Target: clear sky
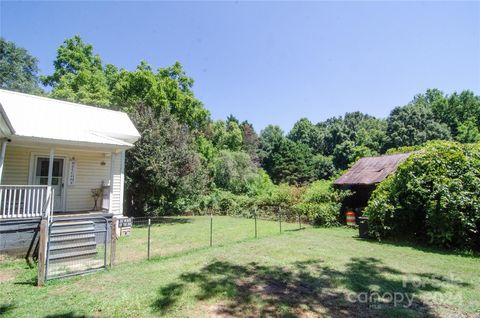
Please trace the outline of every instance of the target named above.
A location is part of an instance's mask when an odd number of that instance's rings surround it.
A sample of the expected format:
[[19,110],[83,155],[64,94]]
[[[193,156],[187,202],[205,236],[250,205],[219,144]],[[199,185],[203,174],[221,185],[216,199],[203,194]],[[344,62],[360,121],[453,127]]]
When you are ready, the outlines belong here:
[[480,94],[480,2],[225,2],[10,2],[0,1],[0,35],[28,50],[39,59],[41,74],[51,74],[57,48],[65,38],[78,34],[87,42],[92,44],[105,63],[110,63],[131,70],[143,59],[156,68],[168,66],[178,60],[195,80],[194,92],[217,119],[233,114],[241,120],[249,119],[258,131],[270,123],[277,124],[288,131],[298,118],[307,117],[316,122],[350,111],[358,110],[385,118],[393,107],[408,103],[414,95],[433,87],[442,89],[446,93],[468,89]]

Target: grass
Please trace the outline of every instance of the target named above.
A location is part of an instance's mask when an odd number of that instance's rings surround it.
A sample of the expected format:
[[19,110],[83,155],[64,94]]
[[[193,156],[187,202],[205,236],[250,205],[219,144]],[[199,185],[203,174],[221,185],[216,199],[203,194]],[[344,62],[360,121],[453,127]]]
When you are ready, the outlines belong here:
[[[209,247],[209,217],[175,219],[152,227],[152,260],[146,261],[146,228],[134,228],[131,236],[119,239],[117,252],[119,264],[113,269],[79,277],[49,281],[45,288],[34,287],[36,272],[21,261],[0,262],[0,315],[7,317],[142,317],[156,316],[177,317],[273,317],[476,317],[480,312],[480,283],[479,279],[480,259],[414,246],[380,243],[356,239],[356,230],[341,228],[309,228],[298,230],[298,224],[284,224],[284,231],[280,236],[277,222],[263,221],[258,223],[258,239],[253,238],[253,220],[225,217],[214,217],[214,247]],[[386,299],[378,299],[377,295],[386,296],[390,294],[398,298],[396,305]],[[369,303],[360,302],[364,296],[370,299]]]

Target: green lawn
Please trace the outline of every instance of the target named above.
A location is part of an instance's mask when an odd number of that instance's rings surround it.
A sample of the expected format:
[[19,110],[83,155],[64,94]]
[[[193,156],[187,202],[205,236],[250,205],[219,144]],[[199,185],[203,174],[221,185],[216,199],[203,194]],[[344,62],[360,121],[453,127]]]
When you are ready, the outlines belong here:
[[[132,236],[119,239],[118,245],[118,265],[113,269],[79,277],[51,281],[43,288],[34,287],[36,272],[21,261],[0,263],[0,312],[6,317],[133,317],[157,316],[178,317],[364,317],[473,317],[480,314],[480,258],[467,257],[413,246],[372,242],[356,239],[356,230],[341,228],[308,228],[298,231],[298,224],[285,224],[283,233],[279,234],[278,222],[258,221],[258,239],[254,239],[253,220],[225,217],[214,217],[213,248],[209,247],[209,217],[175,219],[152,227],[152,260],[146,261],[146,228],[134,228]],[[389,295],[397,298],[396,306],[387,299]],[[364,297],[372,299],[371,303],[364,302]],[[377,298],[377,294],[385,296],[383,300]]]

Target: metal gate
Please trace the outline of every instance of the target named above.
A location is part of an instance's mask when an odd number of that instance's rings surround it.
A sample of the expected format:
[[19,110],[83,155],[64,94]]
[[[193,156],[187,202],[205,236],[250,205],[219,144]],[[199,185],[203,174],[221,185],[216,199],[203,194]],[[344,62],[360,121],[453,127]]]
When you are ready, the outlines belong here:
[[109,238],[109,223],[107,219],[103,217],[80,217],[78,218],[55,218],[48,224],[48,236],[46,249],[45,280],[83,274],[107,268],[107,258]]

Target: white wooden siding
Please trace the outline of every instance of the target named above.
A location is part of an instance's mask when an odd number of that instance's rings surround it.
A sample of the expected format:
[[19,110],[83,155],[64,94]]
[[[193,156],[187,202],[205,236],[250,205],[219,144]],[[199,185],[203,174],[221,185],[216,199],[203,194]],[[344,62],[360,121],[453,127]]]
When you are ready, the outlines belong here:
[[14,147],[10,144],[7,144],[5,156],[4,168],[3,169],[2,185],[28,185],[29,183],[28,177],[29,179],[30,160],[32,149],[20,147]]
[[[70,151],[68,154],[67,167],[68,172],[69,161],[73,156],[77,164],[76,183],[71,186],[65,185],[66,191],[66,211],[73,211],[92,210],[94,203],[91,194],[91,189],[100,188],[102,184],[102,180],[107,185],[109,181],[109,173],[110,169],[109,164],[109,160],[106,160],[104,153],[88,152],[75,151],[75,152]],[[97,204],[101,204],[100,199]],[[101,164],[104,161],[105,165]]]
[[[65,211],[70,212],[91,210],[93,207],[93,200],[91,196],[91,189],[101,187],[102,181],[106,184],[110,184],[110,173],[113,172],[113,177],[111,203],[111,212],[117,214],[122,214],[121,207],[121,189],[122,191],[121,162],[122,158],[121,153],[114,154],[114,163],[113,170],[110,169],[111,160],[109,152],[94,152],[78,150],[62,149],[55,149],[55,156],[65,157],[66,174],[68,174],[69,160],[75,158],[77,165],[77,176],[75,185],[69,186],[66,181],[69,175],[65,175]],[[27,185],[32,183],[29,179],[30,169],[34,169],[31,161],[34,155],[48,155],[50,148],[40,148],[15,146],[9,143],[6,150],[5,161],[2,180],[2,185]],[[100,198],[97,204],[101,204]]]
[[121,209],[121,197],[120,193],[122,188],[121,183],[121,172],[120,174],[121,166],[121,153],[116,153],[118,154],[114,154],[113,177],[113,182],[112,189],[113,189],[111,197],[111,205],[112,213],[118,214],[122,214]]

